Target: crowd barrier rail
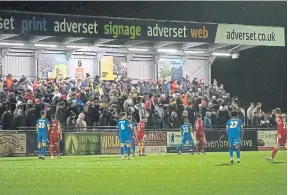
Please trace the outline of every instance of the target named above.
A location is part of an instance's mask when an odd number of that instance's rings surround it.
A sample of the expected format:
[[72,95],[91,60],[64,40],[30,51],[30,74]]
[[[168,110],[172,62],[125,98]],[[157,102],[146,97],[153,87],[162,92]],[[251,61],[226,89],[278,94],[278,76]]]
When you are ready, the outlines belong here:
[[[63,138],[60,143],[61,155],[66,155],[70,156],[77,155],[89,155],[112,154],[119,154],[119,139],[115,127],[113,128],[91,127],[84,130],[71,131],[69,127],[63,127]],[[5,147],[9,146],[12,151],[12,156],[33,156],[37,155],[37,133],[35,129],[27,128],[23,128],[18,130],[0,130],[0,156],[4,156]],[[145,132],[145,153],[177,153],[181,140],[181,134],[179,129],[147,129]],[[269,150],[274,147],[277,133],[276,127],[252,127],[250,128],[245,128],[243,138],[241,141],[241,151],[254,151]],[[228,151],[228,145],[226,131],[224,127],[214,127],[205,131],[206,141],[206,152],[221,152]],[[189,145],[184,145],[182,152],[188,152]],[[47,153],[49,155],[49,144],[48,142]]]

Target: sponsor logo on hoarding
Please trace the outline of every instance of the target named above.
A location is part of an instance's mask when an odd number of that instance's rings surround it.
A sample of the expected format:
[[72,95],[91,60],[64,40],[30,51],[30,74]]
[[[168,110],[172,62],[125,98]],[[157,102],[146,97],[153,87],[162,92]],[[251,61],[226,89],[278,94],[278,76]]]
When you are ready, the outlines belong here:
[[248,45],[253,45],[276,46],[285,46],[285,39],[284,28],[280,27],[273,27],[257,26],[239,25],[223,24],[219,24],[218,27],[215,40],[215,43],[239,44]]
[[12,145],[12,153],[17,154],[26,154],[26,134],[0,134],[0,154],[3,154],[3,146],[8,143],[11,147]]
[[77,153],[79,145],[78,138],[75,134],[69,134],[65,140],[65,150],[68,155],[73,155]]
[[75,16],[44,14],[36,14],[20,12],[15,13],[7,12],[1,12],[0,25],[0,31],[12,34],[28,34],[48,36],[57,36],[94,37],[112,39],[148,40],[157,40],[174,41],[189,42],[195,40],[204,40],[208,42],[214,42],[217,28],[217,24],[198,23],[175,21],[165,21],[133,19],[115,18],[80,16]]
[[166,146],[145,146],[145,152],[148,153],[166,153]]
[[64,133],[65,147],[65,154],[70,155],[92,155],[99,154],[99,143],[100,141],[98,133],[90,133],[86,132],[88,133],[75,133],[71,134],[67,133]]
[[258,150],[269,150],[273,148],[275,146],[277,134],[277,130],[269,130],[265,131],[258,131]]
[[100,146],[101,154],[118,154],[120,153],[119,149],[120,143],[119,138],[116,133],[104,133],[106,134],[101,134],[100,139]]

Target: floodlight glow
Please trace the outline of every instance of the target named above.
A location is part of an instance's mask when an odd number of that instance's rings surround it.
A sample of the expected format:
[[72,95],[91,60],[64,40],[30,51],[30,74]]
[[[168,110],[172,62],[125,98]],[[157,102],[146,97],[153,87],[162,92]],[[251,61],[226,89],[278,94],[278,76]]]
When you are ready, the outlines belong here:
[[34,46],[39,47],[57,47],[57,45],[43,44],[34,44]]
[[12,43],[0,42],[0,45],[15,46],[24,46],[24,43]]
[[203,54],[205,52],[203,51],[184,51],[184,53],[191,54]]
[[140,48],[128,48],[129,51],[137,51],[148,52],[149,50],[150,49]]
[[228,53],[212,53],[212,55],[217,56],[230,56],[232,54]]
[[160,52],[167,53],[177,53],[178,50],[176,49],[159,49],[156,51]]
[[80,49],[88,47],[88,46],[72,45],[68,45],[65,47],[70,48],[75,48]]

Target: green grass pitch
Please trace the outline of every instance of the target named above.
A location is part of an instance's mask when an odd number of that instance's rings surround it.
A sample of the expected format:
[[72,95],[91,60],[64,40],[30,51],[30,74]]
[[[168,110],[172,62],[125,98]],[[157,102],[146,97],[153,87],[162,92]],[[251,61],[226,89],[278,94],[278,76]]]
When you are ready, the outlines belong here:
[[228,152],[222,153],[211,153],[195,155],[183,154],[179,156],[175,154],[151,155],[144,157],[135,157],[131,160],[121,160],[119,156],[87,156],[67,157],[65,156],[61,159],[53,159],[39,160],[35,157],[0,158],[0,194],[7,195],[108,195],[188,195],[259,195],[285,195],[287,190],[287,164],[286,159],[287,155],[286,151],[282,151],[278,152],[274,163],[266,162],[263,158],[270,155],[271,151],[263,152],[241,152],[241,164],[236,164],[230,165]]

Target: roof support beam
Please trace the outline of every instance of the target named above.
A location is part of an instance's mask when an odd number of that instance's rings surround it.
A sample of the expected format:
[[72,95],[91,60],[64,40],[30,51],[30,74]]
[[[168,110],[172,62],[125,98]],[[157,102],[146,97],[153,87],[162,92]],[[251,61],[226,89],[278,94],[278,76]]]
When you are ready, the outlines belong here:
[[208,49],[209,52],[212,52],[218,50],[216,49],[220,49],[228,46],[230,45],[227,45],[215,44],[213,48],[213,46]]
[[244,50],[256,47],[258,46],[244,45],[239,45],[229,50],[228,52],[232,53],[236,53],[241,51]]
[[157,49],[168,45],[175,44],[175,42],[163,41],[159,42],[157,42],[152,46]]
[[113,39],[98,39],[94,41],[93,45],[95,46],[106,43],[114,41]]
[[68,37],[70,38],[65,38],[62,43],[64,44],[68,44],[71,43],[81,40],[85,39],[82,37]]
[[51,38],[52,37],[54,36],[33,36],[30,40],[30,42],[34,42],[32,43],[36,42]]
[[193,43],[186,43],[182,44],[181,49],[183,50],[188,49],[192,47],[195,47],[206,43],[191,42]]
[[8,39],[19,35],[15,34],[3,34],[1,35],[0,36],[0,40],[3,40]]
[[133,46],[147,42],[149,41],[145,41],[131,40],[127,40],[129,41],[125,41],[124,44],[125,45],[129,46]]

